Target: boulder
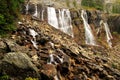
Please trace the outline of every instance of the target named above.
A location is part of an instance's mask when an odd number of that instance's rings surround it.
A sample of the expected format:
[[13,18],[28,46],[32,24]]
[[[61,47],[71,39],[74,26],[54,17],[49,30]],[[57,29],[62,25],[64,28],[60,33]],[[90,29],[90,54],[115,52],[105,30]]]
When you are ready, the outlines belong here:
[[41,78],[44,80],[53,80],[56,75],[57,75],[57,71],[54,65],[50,64],[47,64],[42,66],[43,69],[41,71]]
[[31,60],[25,53],[15,52],[9,52],[11,53],[7,53],[4,57],[0,63],[0,67],[1,65],[0,69],[0,73],[5,74],[6,74],[12,77],[16,77],[21,80],[25,79],[27,77],[40,77],[38,73],[38,71],[36,67],[31,61]]

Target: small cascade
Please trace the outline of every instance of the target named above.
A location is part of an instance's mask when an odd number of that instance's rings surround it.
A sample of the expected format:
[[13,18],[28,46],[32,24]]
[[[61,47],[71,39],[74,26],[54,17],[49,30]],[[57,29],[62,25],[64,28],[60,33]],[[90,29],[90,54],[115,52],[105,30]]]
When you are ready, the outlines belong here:
[[51,63],[57,64],[54,59],[54,55],[52,54],[49,55],[50,59],[50,61],[46,64],[53,64]]
[[37,5],[35,5],[35,14],[34,12],[33,17],[38,17]]
[[32,29],[29,29],[30,33],[30,34],[33,38],[35,40],[31,40],[32,43],[35,48],[38,49],[36,41],[36,37],[35,36],[39,34]]
[[43,13],[44,15],[44,10],[42,10],[41,16],[41,20],[44,21],[44,16]]
[[71,18],[69,9],[64,9],[60,10],[59,8],[58,12],[59,10],[59,29],[65,33],[73,37],[73,33],[72,29]]
[[55,56],[61,61],[59,62],[63,63],[63,58],[60,58],[59,56]]
[[28,2],[25,7],[26,14],[28,14],[29,6],[29,2]]
[[59,80],[58,76],[56,74],[54,77],[54,80]]
[[49,56],[50,60],[47,64],[55,64],[55,65],[59,63],[55,61],[54,57],[56,57],[62,64],[63,62],[63,58],[61,58],[58,56],[54,54],[50,54]]
[[86,44],[92,45],[96,45],[95,39],[93,33],[92,35],[92,30],[89,24],[88,23],[88,19],[86,11],[82,10],[81,14],[81,18],[82,17],[85,29],[85,35],[86,41],[85,39]]
[[32,35],[35,40],[35,36],[39,34],[32,29],[29,29],[30,33],[30,35]]
[[32,43],[35,48],[38,49],[37,44],[35,41],[31,40]]
[[103,22],[103,20],[101,20],[100,23],[101,26],[103,23],[104,27],[104,28],[106,32],[107,42],[110,48],[112,47],[112,44],[111,39],[113,39],[113,37],[112,36],[108,25],[107,22]]
[[55,9],[56,8],[50,7],[47,8],[48,18],[48,22],[49,24],[57,29],[58,29],[58,22]]

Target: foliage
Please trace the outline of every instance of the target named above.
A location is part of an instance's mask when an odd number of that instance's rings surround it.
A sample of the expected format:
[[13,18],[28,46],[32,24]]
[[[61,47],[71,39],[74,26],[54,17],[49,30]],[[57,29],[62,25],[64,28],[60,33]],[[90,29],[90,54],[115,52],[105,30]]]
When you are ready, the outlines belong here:
[[0,80],[9,80],[9,76],[7,75],[2,75],[4,76],[0,76]]
[[76,0],[73,0],[73,4],[75,8],[77,8],[77,4]]
[[93,7],[100,10],[103,10],[103,0],[82,0],[81,4],[82,6]]
[[38,78],[33,78],[29,77],[24,80],[38,80]]
[[115,13],[120,13],[120,2],[113,4],[112,12]]
[[70,1],[68,0],[66,0],[66,3],[67,7],[70,7]]
[[18,17],[18,15],[20,8],[21,3],[25,1],[23,0],[0,0],[0,34],[4,34],[9,32],[15,29],[15,21]]

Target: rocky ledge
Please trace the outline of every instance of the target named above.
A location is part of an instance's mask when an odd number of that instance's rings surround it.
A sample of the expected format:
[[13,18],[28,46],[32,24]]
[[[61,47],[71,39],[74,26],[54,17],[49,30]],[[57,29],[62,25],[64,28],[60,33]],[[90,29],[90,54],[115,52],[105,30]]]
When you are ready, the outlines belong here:
[[[51,26],[46,24],[46,22],[38,22],[34,20],[31,20],[29,16],[25,16],[27,18],[22,20],[24,21],[18,22],[18,30],[14,31],[10,38],[4,39],[0,39],[0,73],[1,77],[0,78],[2,79],[4,75],[8,75],[7,79],[10,80],[25,80],[25,79],[30,77],[32,78],[36,78],[36,80],[119,80],[120,78],[120,72],[116,69],[113,68],[109,65],[108,64],[109,62],[107,51],[105,50],[101,47],[95,46],[87,47],[82,45],[82,47],[75,42],[71,37],[52,27]],[[100,54],[102,55],[102,57],[97,55]]]

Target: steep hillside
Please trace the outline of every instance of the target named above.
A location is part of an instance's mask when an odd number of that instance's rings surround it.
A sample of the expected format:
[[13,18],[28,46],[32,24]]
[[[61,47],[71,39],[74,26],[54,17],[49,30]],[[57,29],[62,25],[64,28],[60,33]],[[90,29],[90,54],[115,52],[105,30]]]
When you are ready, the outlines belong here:
[[0,80],[120,80],[120,43],[119,26],[119,15],[113,16],[106,14],[99,10],[91,9],[86,10],[84,9],[72,8],[76,5],[67,6],[66,1],[75,1],[73,0],[30,0],[26,1],[22,6],[21,14],[19,16],[20,18],[16,25],[17,29],[13,31],[8,37],[4,38],[0,38]]

